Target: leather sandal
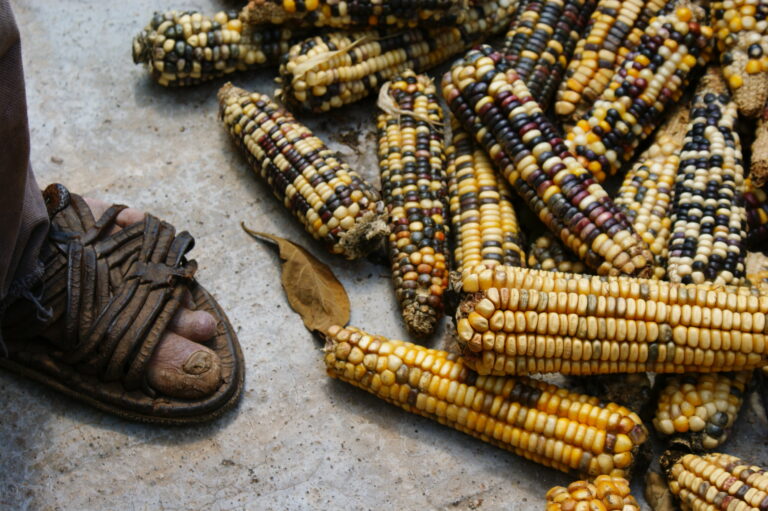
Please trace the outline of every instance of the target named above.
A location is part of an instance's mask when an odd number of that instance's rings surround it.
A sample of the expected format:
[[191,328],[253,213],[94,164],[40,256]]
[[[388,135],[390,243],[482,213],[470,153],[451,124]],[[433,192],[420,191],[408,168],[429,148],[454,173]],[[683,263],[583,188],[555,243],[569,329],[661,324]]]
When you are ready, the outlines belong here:
[[[117,215],[126,206],[112,205],[97,221],[84,200],[61,185],[55,184],[47,187],[43,193],[51,223],[48,239],[40,253],[44,269],[40,303],[18,300],[5,312],[2,328],[3,337],[18,347],[4,357],[0,353],[0,366],[32,378],[97,408],[136,421],[169,424],[197,423],[215,418],[234,405],[242,393],[244,378],[243,356],[233,327],[216,301],[194,278],[197,263],[184,257],[194,244],[194,238],[186,231],[176,234],[173,226],[146,213],[144,220],[111,234]],[[221,365],[221,384],[213,394],[194,399],[179,399],[158,394],[146,381],[147,366],[169,323],[181,305],[187,288],[195,304],[190,308],[209,312],[217,321],[216,335],[205,345],[218,355]],[[47,312],[47,321],[35,320],[41,309]]]

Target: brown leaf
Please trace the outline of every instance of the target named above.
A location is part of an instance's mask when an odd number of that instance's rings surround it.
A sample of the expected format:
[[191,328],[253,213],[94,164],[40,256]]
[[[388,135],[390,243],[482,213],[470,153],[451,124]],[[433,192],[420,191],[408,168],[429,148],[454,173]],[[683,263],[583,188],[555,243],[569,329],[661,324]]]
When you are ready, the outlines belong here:
[[256,239],[278,247],[280,257],[283,261],[281,281],[289,303],[294,311],[298,313],[309,330],[325,333],[328,327],[335,325],[345,326],[349,322],[350,314],[350,303],[346,291],[327,265],[318,260],[304,248],[280,237],[250,230],[241,221],[241,227],[250,235]]
[[644,495],[648,503],[654,511],[676,511],[676,507],[670,490],[663,476],[656,472],[652,471],[646,472],[645,482]]

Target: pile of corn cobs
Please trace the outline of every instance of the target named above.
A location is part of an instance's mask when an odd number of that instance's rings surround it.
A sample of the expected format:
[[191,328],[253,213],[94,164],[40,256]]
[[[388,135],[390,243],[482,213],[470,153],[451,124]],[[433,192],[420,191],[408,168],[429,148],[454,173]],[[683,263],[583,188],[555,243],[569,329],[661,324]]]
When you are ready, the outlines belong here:
[[[648,433],[636,411],[527,377],[533,373],[559,373],[573,376],[657,372],[658,404],[652,423],[673,449],[662,460],[671,490],[685,509],[768,509],[768,481],[763,470],[724,454],[702,454],[721,445],[735,421],[753,373],[768,365],[768,291],[763,273],[747,276],[745,256],[768,238],[768,207],[762,186],[768,179],[768,6],[757,0],[699,2],[691,0],[441,0],[431,1],[253,0],[239,13],[174,12],[156,15],[134,42],[134,61],[146,63],[153,78],[165,86],[187,86],[256,67],[280,65],[278,97],[290,110],[323,112],[378,94],[377,136],[382,188],[377,191],[271,97],[226,85],[220,90],[221,118],[253,167],[304,226],[333,253],[358,259],[386,243],[403,320],[415,337],[433,334],[452,294],[461,294],[454,318],[461,356],[340,326],[328,329],[325,359],[329,373],[417,414],[427,416],[539,463],[589,479],[547,493],[547,509],[639,509],[625,480]],[[526,243],[516,216],[524,211],[541,221],[547,233]],[[424,72],[458,56],[437,87]],[[618,192],[610,195],[602,185],[619,173]],[[486,46],[487,38],[505,33],[501,42]]]

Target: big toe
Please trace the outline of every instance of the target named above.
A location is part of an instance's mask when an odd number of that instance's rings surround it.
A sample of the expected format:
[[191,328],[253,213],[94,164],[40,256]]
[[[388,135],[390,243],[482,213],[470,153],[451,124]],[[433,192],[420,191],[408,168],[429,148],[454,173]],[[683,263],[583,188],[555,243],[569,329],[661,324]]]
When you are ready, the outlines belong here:
[[221,361],[216,353],[204,346],[172,332],[167,332],[159,344],[149,362],[147,376],[149,385],[161,394],[171,397],[185,399],[197,399],[209,396],[222,384],[222,374]]

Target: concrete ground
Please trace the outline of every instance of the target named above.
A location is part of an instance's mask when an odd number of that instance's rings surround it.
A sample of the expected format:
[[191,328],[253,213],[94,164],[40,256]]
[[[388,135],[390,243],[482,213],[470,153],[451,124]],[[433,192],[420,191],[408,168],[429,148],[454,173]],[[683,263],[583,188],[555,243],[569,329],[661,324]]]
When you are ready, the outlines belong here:
[[[569,483],[569,476],[538,466],[455,431],[407,413],[325,375],[319,346],[288,306],[280,285],[278,258],[273,250],[245,236],[239,225],[242,220],[255,229],[280,234],[304,245],[329,265],[346,287],[353,305],[352,323],[382,335],[405,338],[385,268],[366,262],[348,263],[325,255],[254,176],[218,121],[215,93],[224,80],[185,90],[166,90],[149,81],[143,68],[131,64],[130,41],[156,10],[193,7],[211,14],[226,4],[208,0],[103,2],[79,0],[11,0],[22,34],[32,141],[32,161],[41,185],[60,180],[79,193],[143,208],[195,234],[200,279],[218,298],[238,331],[246,359],[246,389],[240,406],[212,424],[180,429],[135,424],[104,414],[28,380],[0,372],[0,510],[143,510],[422,509],[541,510],[545,493],[552,485]],[[358,170],[377,182],[372,102],[305,120]],[[724,450],[768,466],[765,428],[749,405]],[[272,93],[274,71],[232,77],[237,85]],[[443,331],[429,343],[440,347]]]

